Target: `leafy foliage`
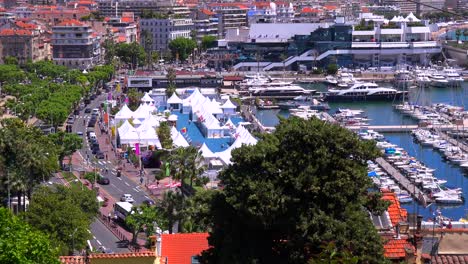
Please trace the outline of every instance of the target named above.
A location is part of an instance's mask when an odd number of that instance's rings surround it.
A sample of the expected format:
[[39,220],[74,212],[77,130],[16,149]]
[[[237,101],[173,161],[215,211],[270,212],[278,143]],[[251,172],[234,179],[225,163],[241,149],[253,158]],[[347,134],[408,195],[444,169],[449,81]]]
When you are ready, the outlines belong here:
[[157,129],[157,134],[163,148],[166,149],[171,149],[173,145],[173,142],[171,136],[171,129],[168,123],[166,122],[161,122],[159,127]]
[[203,36],[202,40],[201,41],[201,46],[203,50],[206,50],[210,48],[216,47],[217,38],[215,36],[211,36],[207,35],[209,36]]
[[0,263],[9,264],[59,264],[58,255],[58,251],[52,247],[48,237],[40,231],[33,230],[29,225],[21,220],[17,217],[12,215],[8,209],[4,208],[0,208]]
[[197,46],[196,42],[194,40],[187,38],[182,37],[178,37],[170,42],[169,45],[169,49],[171,50],[173,57],[177,58],[177,56],[180,61],[185,61]]
[[274,133],[262,135],[261,140],[254,146],[244,146],[233,151],[232,156],[233,163],[219,175],[221,183],[224,187],[223,191],[214,195],[210,211],[212,226],[209,240],[210,248],[202,254],[201,263],[304,263],[312,259],[323,251],[320,245],[331,242],[335,243],[337,251],[349,251],[363,263],[384,263],[382,242],[363,208],[366,202],[367,189],[371,186],[371,181],[366,175],[366,161],[377,157],[379,152],[373,143],[360,141],[356,135],[347,130],[336,125],[325,123],[317,119],[305,120],[293,117],[286,120],[281,120]]
[[328,64],[327,67],[327,74],[333,75],[337,73],[338,71],[338,65],[336,64]]
[[128,90],[127,96],[129,100],[129,102],[128,107],[133,111],[135,111],[138,107],[140,104],[140,100],[143,96],[144,95],[135,88],[132,88]]
[[87,231],[98,211],[98,206],[96,198],[96,193],[86,188],[82,190],[77,186],[73,188],[68,188],[58,185],[55,188],[41,187],[35,191],[31,201],[29,209],[25,214],[28,223],[35,227],[48,233],[51,237],[53,245],[59,247],[61,254],[68,254],[72,252],[73,247],[78,250],[84,249],[86,245],[86,240],[90,238],[91,234]]
[[165,221],[161,223],[157,223],[162,227],[163,230],[168,230],[171,235],[173,232],[173,227],[175,223],[181,221],[183,218],[183,211],[185,204],[183,195],[180,192],[168,191],[164,193],[164,194],[162,199],[157,202],[158,213]]
[[202,164],[202,157],[197,148],[193,146],[187,147],[179,147],[173,150],[170,155],[168,160],[171,165],[171,173],[174,179],[182,181],[186,178],[190,180],[190,186],[192,186],[193,181],[197,179],[206,169]]
[[49,137],[54,143],[54,147],[55,145],[58,149],[57,150],[59,162],[62,167],[63,163],[63,159],[68,156],[70,156],[77,150],[82,148],[82,144],[83,142],[82,138],[75,134],[68,133],[62,132],[64,131],[59,131],[59,132],[52,134],[49,135]]
[[132,244],[136,244],[138,236],[136,235],[145,228],[145,231],[148,232],[147,235],[151,234],[153,230],[153,222],[156,221],[157,214],[155,208],[146,205],[142,205],[139,207],[132,207],[132,213],[127,216],[125,220],[125,224],[130,230],[132,234]]
[[121,43],[117,44],[115,49],[116,51],[116,55],[120,58],[122,62],[132,65],[133,69],[137,67],[137,65],[144,65],[144,64],[146,60],[146,54],[144,49],[141,45],[136,42],[134,42],[129,44],[127,43]]

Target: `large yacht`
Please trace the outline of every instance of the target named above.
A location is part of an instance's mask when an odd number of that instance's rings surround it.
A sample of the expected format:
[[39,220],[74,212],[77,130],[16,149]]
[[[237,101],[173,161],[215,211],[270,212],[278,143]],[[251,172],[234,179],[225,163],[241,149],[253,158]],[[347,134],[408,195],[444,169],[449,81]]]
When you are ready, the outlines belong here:
[[451,68],[445,68],[443,71],[443,73],[450,84],[459,84],[464,81],[464,79],[455,69]]
[[268,76],[266,76],[261,74],[258,74],[254,75],[245,75],[246,79],[243,80],[240,84],[241,89],[244,88],[248,88],[256,86],[282,86],[291,85],[292,83],[293,82],[282,81],[273,79]]
[[310,95],[315,93],[315,90],[308,90],[296,85],[274,86],[266,85],[252,87],[248,89],[248,94],[251,96],[256,96],[266,98],[283,98],[285,99],[290,98],[294,98],[298,96],[305,95]]
[[370,100],[397,100],[401,98],[407,91],[399,91],[395,89],[391,88],[379,87],[377,84],[369,82],[364,82],[355,84],[351,88],[338,90],[336,89],[329,89],[326,95],[326,100],[331,101],[347,101]]
[[439,73],[435,72],[433,72],[430,76],[432,86],[437,87],[446,87],[449,83],[449,82],[444,76]]

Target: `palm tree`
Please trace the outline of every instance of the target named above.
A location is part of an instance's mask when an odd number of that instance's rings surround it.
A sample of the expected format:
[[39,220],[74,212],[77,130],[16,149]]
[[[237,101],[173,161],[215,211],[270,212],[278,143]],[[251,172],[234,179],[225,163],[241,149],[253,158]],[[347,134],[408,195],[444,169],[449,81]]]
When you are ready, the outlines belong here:
[[457,43],[460,42],[460,37],[462,34],[462,33],[461,29],[457,29],[455,33],[457,39]]
[[174,68],[170,67],[171,68],[168,68],[166,76],[168,83],[168,85],[166,91],[166,96],[169,98],[175,91],[176,93],[176,87],[175,82],[176,76],[176,72]]
[[169,233],[172,234],[173,232],[173,228],[174,224],[183,219],[184,197],[180,192],[169,191],[164,193],[163,197],[158,203],[158,207],[163,217],[167,220]]
[[288,57],[286,53],[282,53],[280,56],[280,60],[282,61],[283,67],[283,79],[285,76],[285,66],[286,68],[285,63],[285,61]]
[[190,181],[190,186],[194,185],[193,184],[193,180],[198,178],[197,177],[205,171],[205,166],[202,165],[202,156],[194,146],[190,146],[185,148],[181,147],[174,149],[169,158],[170,163],[173,170],[173,177],[174,179],[182,181],[187,177]]

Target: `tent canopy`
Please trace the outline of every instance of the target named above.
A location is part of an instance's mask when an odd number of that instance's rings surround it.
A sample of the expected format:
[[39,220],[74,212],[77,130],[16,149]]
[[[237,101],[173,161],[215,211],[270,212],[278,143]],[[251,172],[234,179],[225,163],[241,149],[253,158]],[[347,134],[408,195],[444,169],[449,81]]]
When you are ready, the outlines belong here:
[[143,102],[151,104],[155,102],[154,99],[151,98],[148,93],[145,93],[143,97],[142,97],[140,101]]
[[223,109],[236,109],[237,107],[233,104],[229,98],[228,98],[225,103],[220,107]]
[[122,108],[116,113],[115,118],[117,120],[124,120],[132,118],[132,117],[134,113],[125,103]]
[[179,98],[176,93],[173,93],[172,95],[167,101],[168,104],[182,104],[183,100],[182,102],[182,99]]

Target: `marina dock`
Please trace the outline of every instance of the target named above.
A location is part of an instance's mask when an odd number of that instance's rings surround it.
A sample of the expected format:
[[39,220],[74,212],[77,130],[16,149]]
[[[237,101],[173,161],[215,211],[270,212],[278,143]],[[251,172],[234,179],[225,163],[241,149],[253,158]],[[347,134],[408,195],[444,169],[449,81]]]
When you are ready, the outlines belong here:
[[380,165],[389,175],[397,181],[400,186],[401,186],[411,194],[414,198],[418,200],[421,204],[426,205],[430,203],[435,202],[430,198],[415,185],[404,176],[395,168],[389,163],[384,159],[380,157],[376,159],[376,163]]
[[455,146],[458,146],[464,153],[468,153],[468,145],[458,140],[457,140],[442,132],[440,132],[438,133],[440,137],[447,141],[451,144]]
[[244,118],[244,119],[253,124],[253,129],[258,131],[262,133],[269,132],[274,130],[274,127],[267,127],[262,124],[251,111],[250,106],[246,105],[242,105],[240,109],[241,111],[241,113]]
[[372,126],[349,126],[345,127],[353,131],[356,131],[364,129],[370,129],[376,131],[376,132],[391,133],[411,132],[413,130],[420,128],[428,128],[426,129],[435,128],[441,131],[448,131],[460,129],[460,127],[455,125],[438,125],[434,126],[430,125],[429,126],[421,127],[417,125],[393,125],[387,126],[376,125]]

